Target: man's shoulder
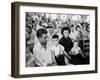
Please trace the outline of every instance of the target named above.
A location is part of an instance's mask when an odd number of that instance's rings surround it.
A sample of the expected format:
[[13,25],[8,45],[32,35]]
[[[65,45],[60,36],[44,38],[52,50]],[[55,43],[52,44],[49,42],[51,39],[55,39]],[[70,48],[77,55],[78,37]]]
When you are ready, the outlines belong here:
[[39,50],[40,46],[40,44],[38,42],[37,45],[34,46],[33,50]]

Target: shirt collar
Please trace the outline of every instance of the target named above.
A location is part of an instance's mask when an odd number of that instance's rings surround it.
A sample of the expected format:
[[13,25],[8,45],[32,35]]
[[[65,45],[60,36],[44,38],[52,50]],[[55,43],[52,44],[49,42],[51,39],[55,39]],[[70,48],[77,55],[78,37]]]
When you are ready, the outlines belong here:
[[[40,43],[39,41],[37,45],[40,49],[42,49],[40,48],[45,49]],[[46,44],[46,48],[49,48],[47,46]]]

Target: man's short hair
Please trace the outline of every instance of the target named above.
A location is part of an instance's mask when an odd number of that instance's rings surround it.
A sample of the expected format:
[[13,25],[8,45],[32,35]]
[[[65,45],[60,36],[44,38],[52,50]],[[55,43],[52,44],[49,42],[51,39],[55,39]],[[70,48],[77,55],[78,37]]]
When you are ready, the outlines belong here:
[[37,38],[43,37],[42,36],[43,34],[47,34],[47,30],[45,29],[38,29],[37,32],[36,36],[37,34]]
[[58,38],[60,37],[56,34],[55,33],[52,37],[53,39]]
[[62,36],[64,31],[64,30],[68,30],[70,34],[70,28],[68,27],[63,27],[61,31]]

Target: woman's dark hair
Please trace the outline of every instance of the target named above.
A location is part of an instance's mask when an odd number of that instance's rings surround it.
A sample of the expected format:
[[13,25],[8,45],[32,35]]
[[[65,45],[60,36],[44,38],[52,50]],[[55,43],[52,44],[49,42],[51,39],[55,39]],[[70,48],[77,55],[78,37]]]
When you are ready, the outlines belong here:
[[68,30],[70,34],[70,29],[67,27],[63,27],[61,31],[62,36],[64,34],[62,33],[66,30]]
[[52,37],[52,38],[56,39],[54,38],[58,38],[60,37],[56,34],[55,33]]
[[47,30],[45,29],[38,29],[36,35],[37,35],[37,39],[38,38],[42,37],[43,34],[47,34]]

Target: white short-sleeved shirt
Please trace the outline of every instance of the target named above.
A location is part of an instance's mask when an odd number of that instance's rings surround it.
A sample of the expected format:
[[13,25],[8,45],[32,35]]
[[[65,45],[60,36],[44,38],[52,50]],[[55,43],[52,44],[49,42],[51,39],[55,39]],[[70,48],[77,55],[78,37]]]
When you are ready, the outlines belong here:
[[80,48],[80,47],[75,48],[74,46],[71,50],[71,53],[72,51],[75,55],[79,54],[81,49]]
[[[33,51],[35,58],[35,63],[40,66],[46,66],[49,64],[53,63],[51,51],[51,49],[47,47],[47,49],[44,48],[44,46],[43,48],[39,42],[33,49]],[[41,64],[42,64],[43,65],[41,65]]]
[[54,44],[51,49],[53,52],[54,50],[55,56],[56,56],[60,54],[63,54],[64,48],[62,45],[58,44],[58,46],[54,46]]

